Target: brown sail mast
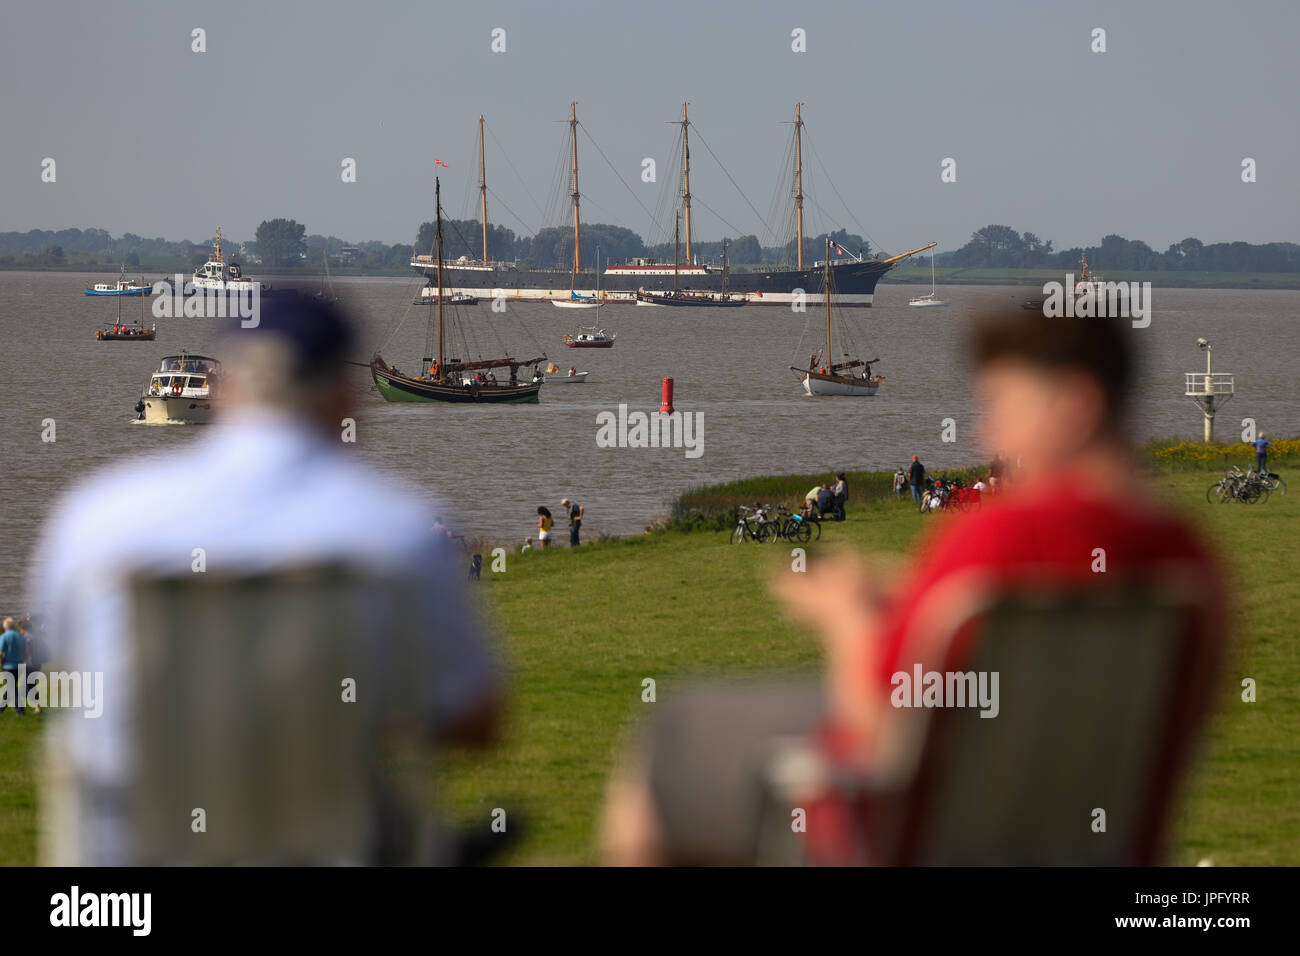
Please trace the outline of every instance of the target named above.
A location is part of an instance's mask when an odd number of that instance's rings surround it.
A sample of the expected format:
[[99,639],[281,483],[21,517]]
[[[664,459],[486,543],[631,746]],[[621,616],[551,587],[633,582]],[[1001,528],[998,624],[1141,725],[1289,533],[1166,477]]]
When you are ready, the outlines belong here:
[[571,106],[571,117],[569,123],[571,130],[571,169],[574,239],[573,276],[576,283],[576,277],[581,269],[580,246],[580,223],[577,140],[576,132],[578,123],[576,119],[576,101],[572,101]]

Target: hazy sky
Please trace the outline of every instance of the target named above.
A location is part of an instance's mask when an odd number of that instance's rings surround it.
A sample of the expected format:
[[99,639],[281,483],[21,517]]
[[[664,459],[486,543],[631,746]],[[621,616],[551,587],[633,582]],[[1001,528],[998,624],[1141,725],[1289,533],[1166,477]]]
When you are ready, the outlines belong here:
[[[1188,235],[1211,241],[1300,241],[1299,4],[1293,0],[1074,2],[614,2],[228,2],[7,2],[0,32],[0,230],[83,227],[199,241],[220,226],[235,239],[249,239],[262,218],[295,217],[312,233],[409,243],[419,222],[431,218],[435,156],[449,214],[469,216],[477,115],[488,117],[488,182],[500,199],[490,218],[519,232],[547,224],[505,160],[507,155],[543,208],[552,193],[571,99],[590,134],[651,211],[677,160],[670,154],[682,100],[691,100],[691,119],[760,213],[767,215],[783,169],[794,102],[802,99],[810,138],[852,214],[846,213],[815,161],[806,156],[808,190],[826,212],[810,209],[810,229],[862,226],[879,245],[894,252],[934,240],[950,250],[991,221],[1034,232],[1061,248],[1097,242],[1108,231],[1148,241],[1159,250]],[[621,224],[653,239],[647,216],[584,137],[580,139],[585,219]],[[693,193],[738,229],[767,238],[755,214],[702,147],[692,148]],[[698,204],[694,232],[704,240],[735,232]],[[660,184],[640,183],[642,158],[657,158]],[[1257,160],[1258,182],[1240,181],[1244,157]],[[194,27],[206,29],[207,53],[190,52]],[[1090,52],[1094,27],[1106,29],[1107,53]],[[340,181],[344,157],[357,160],[357,183]],[[940,162],[956,159],[957,182],[940,182]],[[45,156],[57,162],[57,183],[39,179]],[[506,30],[506,53],[491,52],[491,30]],[[806,30],[807,53],[791,52],[793,29]]]

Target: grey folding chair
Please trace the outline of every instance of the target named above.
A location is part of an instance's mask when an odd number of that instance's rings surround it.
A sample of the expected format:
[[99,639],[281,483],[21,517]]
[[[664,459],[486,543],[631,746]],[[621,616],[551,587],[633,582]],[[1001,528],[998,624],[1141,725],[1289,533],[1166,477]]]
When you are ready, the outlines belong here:
[[[385,797],[376,770],[379,735],[390,721],[418,714],[421,648],[411,640],[422,601],[408,585],[337,566],[316,566],[237,578],[213,573],[135,581],[131,596],[134,653],[132,747],[137,763],[125,801],[133,862],[173,864],[354,864],[421,861],[411,824]],[[197,812],[202,811],[203,830],[196,833]],[[345,684],[355,689],[355,701],[347,699]]]
[[775,850],[766,862],[800,863],[794,844],[775,830],[792,804],[832,791],[853,808],[852,851],[838,862],[934,865],[1130,865],[1156,862],[1177,776],[1194,730],[1192,725],[1215,668],[1206,635],[1203,596],[1177,576],[1105,587],[1067,588],[1045,583],[1000,590],[972,578],[934,596],[902,658],[909,674],[915,660],[927,671],[998,674],[997,717],[981,717],[979,707],[892,709],[880,758],[868,775],[837,770],[805,742],[774,750],[766,846]]

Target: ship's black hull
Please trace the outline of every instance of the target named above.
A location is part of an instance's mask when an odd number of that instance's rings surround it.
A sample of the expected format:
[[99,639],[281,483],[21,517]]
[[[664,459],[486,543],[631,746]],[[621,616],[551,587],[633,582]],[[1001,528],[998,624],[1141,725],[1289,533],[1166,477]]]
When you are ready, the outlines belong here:
[[[643,271],[601,272],[598,285],[595,272],[572,273],[564,270],[523,270],[510,267],[478,268],[444,264],[442,278],[444,294],[474,294],[520,300],[569,299],[572,294],[593,295],[598,291],[605,300],[634,302],[638,289],[654,292],[671,292],[675,281],[670,267],[664,274],[647,274]],[[746,297],[748,304],[788,305],[802,297],[808,304],[822,301],[824,275],[821,267],[798,270],[776,270],[769,272],[730,272],[727,278],[727,294]],[[870,307],[877,282],[893,266],[879,259],[860,262],[848,261],[832,265],[836,305]],[[677,285],[684,290],[722,294],[721,270],[678,276]],[[412,264],[423,273],[431,273],[432,265],[422,262]]]

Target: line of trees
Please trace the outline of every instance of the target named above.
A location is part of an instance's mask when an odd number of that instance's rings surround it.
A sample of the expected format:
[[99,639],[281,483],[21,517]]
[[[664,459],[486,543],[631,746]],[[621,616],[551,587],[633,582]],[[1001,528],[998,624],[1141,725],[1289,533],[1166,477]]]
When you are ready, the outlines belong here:
[[[1184,239],[1159,252],[1143,242],[1110,234],[1097,246],[1056,250],[1052,241],[996,223],[977,230],[961,249],[938,256],[947,267],[1075,269],[1084,253],[1093,269],[1131,271],[1300,272],[1300,244],[1285,242],[1254,244],[1239,242],[1207,244],[1195,238]],[[266,219],[257,227],[255,240],[243,243],[243,253],[267,269],[320,271],[323,259],[361,269],[392,269],[406,266],[413,252],[428,254],[434,250],[434,223],[421,223],[414,245],[373,241],[350,243],[335,236],[307,235],[303,225],[289,218]],[[0,265],[42,267],[66,265],[70,257],[103,256],[106,263],[138,267],[142,256],[177,256],[202,264],[213,237],[196,244],[125,234],[116,240],[103,229],[68,229],[56,231],[0,232]],[[518,262],[522,268],[568,268],[573,256],[572,232],[568,227],[546,227],[533,236],[521,236],[505,226],[489,225],[489,254],[492,260]],[[648,257],[671,263],[674,253],[672,240],[647,245],[637,233],[619,226],[591,222],[582,227],[582,259],[585,267],[593,266],[598,245],[602,263]],[[795,262],[795,242],[765,248],[754,234],[729,239],[728,259],[735,268],[762,268]],[[482,232],[478,220],[444,220],[444,257],[449,261],[481,258]],[[845,253],[867,256],[873,251],[868,240],[840,229],[828,235]],[[722,240],[693,242],[693,253],[700,262],[721,263]],[[827,234],[804,237],[805,266],[823,258]],[[227,248],[228,258],[237,260],[240,254],[232,242]]]
[[1241,242],[1207,244],[1193,237],[1172,244],[1163,252],[1159,252],[1140,240],[1130,240],[1116,234],[1104,236],[1099,246],[1079,247],[1056,251],[1051,240],[1042,240],[1030,232],[1020,233],[1006,225],[988,225],[976,231],[961,249],[937,257],[947,266],[969,268],[1078,268],[1081,256],[1086,254],[1090,268],[1130,271],[1294,272],[1300,272],[1300,245],[1287,242],[1256,244]]

